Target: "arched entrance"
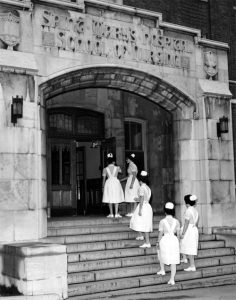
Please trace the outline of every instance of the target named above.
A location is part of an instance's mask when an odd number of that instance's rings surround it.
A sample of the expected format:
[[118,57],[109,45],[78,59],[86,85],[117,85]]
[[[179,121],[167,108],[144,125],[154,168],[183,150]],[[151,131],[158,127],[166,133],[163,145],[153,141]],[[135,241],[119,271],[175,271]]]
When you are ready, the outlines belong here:
[[[174,182],[174,166],[176,157],[173,146],[176,135],[174,123],[185,114],[192,117],[196,107],[194,102],[186,95],[161,79],[138,70],[111,66],[94,67],[77,70],[58,76],[41,85],[42,96],[46,106],[48,124],[47,128],[48,146],[47,154],[48,160],[47,164],[48,174],[48,193],[49,201],[55,215],[60,211],[67,214],[84,214],[98,212],[94,203],[101,207],[101,172],[104,165],[104,155],[108,150],[116,154],[118,163],[125,171],[125,154],[130,151],[135,152],[138,159],[139,169],[147,169],[151,177],[153,196],[153,206],[155,212],[162,212],[163,203],[174,198],[175,189]],[[88,161],[95,158],[92,168],[92,176],[89,175]],[[92,122],[91,116],[96,124],[92,130]],[[63,178],[69,182],[64,185]],[[67,133],[70,126],[71,132]],[[78,128],[84,128],[80,132]],[[100,128],[100,132],[95,131]]]

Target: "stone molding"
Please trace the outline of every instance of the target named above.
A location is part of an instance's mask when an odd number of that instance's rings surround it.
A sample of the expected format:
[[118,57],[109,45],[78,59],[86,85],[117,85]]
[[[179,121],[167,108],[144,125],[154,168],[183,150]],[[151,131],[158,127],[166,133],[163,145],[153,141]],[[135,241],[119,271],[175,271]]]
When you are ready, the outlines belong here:
[[34,54],[30,53],[26,53],[17,51],[11,51],[3,49],[0,49],[0,70],[1,72],[14,73],[24,74],[35,75],[38,73],[38,69]]
[[73,2],[69,0],[65,1],[67,0],[34,0],[33,2],[39,3],[42,4],[50,5],[58,7],[62,7],[76,10],[81,11],[85,10],[84,9],[84,0],[76,0],[76,2]]
[[31,0],[0,0],[0,3],[15,7],[22,9],[27,9],[31,10],[32,8],[32,4]]
[[232,96],[232,95],[229,89],[228,83],[204,79],[199,79],[199,85],[203,96],[206,97],[222,98],[230,100]]

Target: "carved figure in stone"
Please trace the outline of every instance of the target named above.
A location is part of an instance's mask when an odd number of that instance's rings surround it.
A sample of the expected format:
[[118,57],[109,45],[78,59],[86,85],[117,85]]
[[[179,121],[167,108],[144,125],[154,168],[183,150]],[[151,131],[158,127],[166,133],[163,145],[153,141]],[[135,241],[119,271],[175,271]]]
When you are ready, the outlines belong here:
[[4,42],[7,46],[7,49],[12,50],[13,50],[13,47],[20,43],[20,18],[11,12],[7,12],[5,13],[0,13],[0,40]]
[[209,51],[204,53],[204,69],[207,74],[207,79],[213,80],[211,79],[218,73],[217,66],[217,59],[216,54],[211,51]]

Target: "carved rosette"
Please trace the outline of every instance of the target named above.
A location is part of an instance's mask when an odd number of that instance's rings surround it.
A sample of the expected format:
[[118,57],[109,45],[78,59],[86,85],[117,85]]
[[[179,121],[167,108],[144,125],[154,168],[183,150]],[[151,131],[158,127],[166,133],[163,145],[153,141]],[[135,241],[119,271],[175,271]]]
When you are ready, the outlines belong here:
[[0,13],[0,39],[7,45],[7,49],[12,50],[13,50],[13,47],[20,43],[20,18],[12,13],[13,12],[8,12],[6,13]]
[[211,79],[218,73],[217,64],[217,59],[216,54],[211,51],[208,51],[204,53],[204,69],[207,75],[207,79],[213,80]]

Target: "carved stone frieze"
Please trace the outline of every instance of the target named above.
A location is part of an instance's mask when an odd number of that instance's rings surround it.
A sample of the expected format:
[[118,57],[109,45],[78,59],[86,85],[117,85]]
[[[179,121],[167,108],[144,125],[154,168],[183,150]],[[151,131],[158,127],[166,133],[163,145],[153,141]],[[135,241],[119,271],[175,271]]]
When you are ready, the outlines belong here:
[[217,65],[217,58],[216,54],[212,51],[206,51],[208,52],[204,52],[204,69],[206,73],[206,78],[212,80],[216,76],[218,72]]
[[14,50],[12,49],[19,44],[20,40],[20,18],[13,13],[11,12],[7,12],[5,13],[0,13],[0,39],[3,43],[3,44],[7,46],[0,48],[6,48],[10,50]]

